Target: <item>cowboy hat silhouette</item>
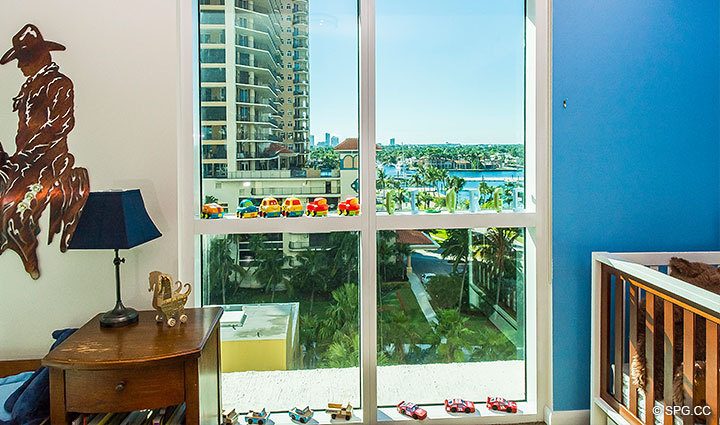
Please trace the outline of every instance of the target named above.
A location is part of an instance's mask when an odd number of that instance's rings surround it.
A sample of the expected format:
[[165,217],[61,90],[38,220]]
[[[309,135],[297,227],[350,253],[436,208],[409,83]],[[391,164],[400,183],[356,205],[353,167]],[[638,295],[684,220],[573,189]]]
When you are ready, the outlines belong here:
[[37,27],[32,24],[26,24],[20,31],[13,36],[12,41],[13,47],[8,50],[0,59],[0,65],[3,65],[15,59],[19,59],[27,61],[31,60],[37,56],[54,50],[59,51],[65,50],[64,46],[55,42],[45,40]]

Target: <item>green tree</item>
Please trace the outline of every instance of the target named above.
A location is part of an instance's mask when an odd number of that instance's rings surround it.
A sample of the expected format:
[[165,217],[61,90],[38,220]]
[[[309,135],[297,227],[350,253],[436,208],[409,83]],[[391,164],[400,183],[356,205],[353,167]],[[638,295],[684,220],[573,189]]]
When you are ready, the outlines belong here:
[[218,287],[220,291],[220,300],[222,304],[227,304],[227,285],[234,273],[244,278],[247,274],[247,270],[239,265],[232,256],[233,248],[237,246],[229,235],[222,237],[218,236],[211,239],[210,245],[207,253],[208,263],[206,269],[208,272],[208,280],[207,285],[211,293],[216,291]]
[[488,270],[492,280],[496,282],[496,295],[495,303],[499,303],[500,291],[504,280],[509,277],[514,276],[519,272],[516,257],[516,252],[515,245],[520,235],[518,229],[512,228],[489,228],[485,233],[481,235],[474,251],[473,256],[483,264]]
[[470,230],[466,229],[448,229],[446,232],[447,238],[439,244],[442,250],[441,255],[443,259],[448,259],[452,260],[452,272],[456,275],[461,264],[463,269],[461,277],[461,284],[459,290],[459,297],[457,307],[459,311],[462,306],[464,294],[465,281],[468,267],[467,266],[471,252],[470,245]]
[[461,362],[465,360],[464,350],[472,350],[475,332],[467,327],[467,323],[469,319],[462,316],[456,309],[442,309],[437,312],[438,322],[434,329],[435,336],[438,346],[437,351],[440,358],[446,362]]
[[285,258],[282,250],[276,249],[263,249],[256,258],[257,267],[254,273],[257,282],[264,286],[266,293],[271,291],[271,302],[274,302],[277,287],[285,280],[285,272],[284,268],[285,262]]

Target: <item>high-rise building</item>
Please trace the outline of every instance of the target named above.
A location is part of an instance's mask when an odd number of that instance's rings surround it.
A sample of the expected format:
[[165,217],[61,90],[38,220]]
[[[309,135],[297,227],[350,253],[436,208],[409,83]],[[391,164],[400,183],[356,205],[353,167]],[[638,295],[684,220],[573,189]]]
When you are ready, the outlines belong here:
[[200,62],[203,195],[213,196],[233,212],[241,199],[248,198],[259,200],[267,196],[274,196],[280,200],[288,196],[299,196],[305,203],[318,195],[336,203],[340,191],[339,169],[328,173],[312,167],[308,162],[310,146],[309,83],[309,0],[200,0]]
[[200,0],[200,44],[201,116],[203,176],[213,178],[241,176],[243,171],[292,169],[303,167],[306,162],[309,146],[309,61],[308,0]]
[[390,141],[390,146],[395,146],[396,140],[395,138],[391,138]]
[[339,138],[336,136],[332,136],[330,142],[330,146],[334,147],[339,145]]
[[310,136],[310,147],[313,148],[315,147],[315,140],[314,135],[310,135],[309,138]]
[[325,146],[329,147],[331,144],[331,134],[326,132],[325,134],[324,145]]

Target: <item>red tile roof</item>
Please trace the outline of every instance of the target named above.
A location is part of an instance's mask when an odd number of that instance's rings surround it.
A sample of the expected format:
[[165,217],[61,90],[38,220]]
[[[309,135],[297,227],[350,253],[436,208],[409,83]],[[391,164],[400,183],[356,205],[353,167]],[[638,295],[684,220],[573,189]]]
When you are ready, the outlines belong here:
[[268,148],[265,149],[265,153],[270,154],[293,154],[293,151],[288,148],[284,145],[280,143],[271,143]]
[[396,230],[397,239],[397,243],[411,245],[434,245],[434,241],[425,233],[417,230]]
[[[358,138],[347,138],[342,142],[335,147],[334,150],[339,151],[357,151],[359,142],[358,143]],[[382,149],[380,145],[376,145],[377,151]]]

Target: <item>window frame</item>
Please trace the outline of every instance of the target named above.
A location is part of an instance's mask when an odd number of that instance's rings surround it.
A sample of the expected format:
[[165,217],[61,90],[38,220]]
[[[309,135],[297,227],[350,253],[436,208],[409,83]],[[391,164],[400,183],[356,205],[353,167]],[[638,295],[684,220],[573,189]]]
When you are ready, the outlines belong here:
[[[375,167],[362,164],[375,164],[376,151],[372,148],[376,133],[375,0],[359,0],[359,59],[360,173],[361,199],[365,207],[359,216],[347,217],[328,216],[320,220],[304,220],[300,223],[287,220],[200,220],[196,206],[200,204],[201,167],[197,157],[200,153],[199,14],[198,0],[177,2],[178,74],[179,78],[178,91],[177,159],[178,165],[178,277],[184,281],[200,282],[200,263],[199,259],[200,235],[240,233],[280,233],[287,232],[320,233],[338,231],[360,231],[360,328],[361,350],[360,360],[362,408],[357,415],[361,423],[396,422],[411,423],[415,421],[393,415],[394,408],[377,408],[377,392],[376,239],[378,230],[454,228],[521,227],[526,229],[526,401],[519,404],[523,412],[513,416],[496,416],[483,412],[482,416],[455,417],[446,414],[441,406],[429,406],[427,422],[434,424],[506,423],[520,421],[542,421],[552,399],[551,330],[551,89],[551,0],[526,0],[525,99],[525,176],[526,210],[519,212],[486,212],[434,215],[384,214],[367,207],[375,204]],[[193,305],[202,306],[200,290],[194,292]],[[273,417],[276,424],[285,423],[287,418]]]

